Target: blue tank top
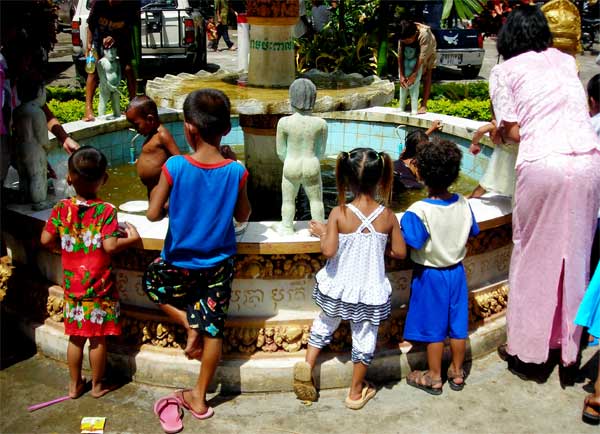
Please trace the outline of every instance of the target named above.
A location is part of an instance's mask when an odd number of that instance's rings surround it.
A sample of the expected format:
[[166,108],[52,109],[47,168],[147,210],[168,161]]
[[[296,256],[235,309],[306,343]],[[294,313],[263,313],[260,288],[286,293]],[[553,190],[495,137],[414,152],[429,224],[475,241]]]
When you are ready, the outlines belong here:
[[232,218],[240,189],[244,186],[249,172],[243,166],[232,160],[227,160],[214,164],[203,164],[193,159],[188,155],[171,156],[164,165],[162,169],[171,187],[169,199],[169,226],[161,255],[164,260],[178,267],[192,269],[210,268],[236,253],[236,241]]

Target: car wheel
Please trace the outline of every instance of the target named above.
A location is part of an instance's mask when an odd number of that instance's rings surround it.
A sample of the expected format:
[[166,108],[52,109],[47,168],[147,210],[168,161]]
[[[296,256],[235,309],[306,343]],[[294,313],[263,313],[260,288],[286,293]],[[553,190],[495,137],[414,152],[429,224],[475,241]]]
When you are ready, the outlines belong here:
[[479,75],[481,69],[481,65],[467,65],[469,66],[464,66],[460,68],[463,76],[466,79],[476,79]]

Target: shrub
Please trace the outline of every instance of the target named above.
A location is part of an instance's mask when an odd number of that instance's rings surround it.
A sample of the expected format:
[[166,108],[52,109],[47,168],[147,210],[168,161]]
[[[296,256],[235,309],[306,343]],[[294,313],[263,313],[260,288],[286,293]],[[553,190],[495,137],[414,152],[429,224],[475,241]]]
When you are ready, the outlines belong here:
[[491,109],[489,100],[466,99],[459,101],[452,101],[445,98],[434,100],[430,100],[428,103],[428,111],[443,114],[481,121],[491,121]]
[[66,87],[48,86],[46,87],[47,97],[48,102],[53,99],[60,101],[69,101],[74,100],[85,101],[85,89],[78,89]]

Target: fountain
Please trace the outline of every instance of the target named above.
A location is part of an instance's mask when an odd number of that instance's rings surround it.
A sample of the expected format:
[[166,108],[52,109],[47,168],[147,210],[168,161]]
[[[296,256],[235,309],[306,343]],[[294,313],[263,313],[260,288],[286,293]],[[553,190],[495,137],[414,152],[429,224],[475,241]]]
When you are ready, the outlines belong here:
[[[297,222],[295,234],[282,236],[273,229],[274,222],[262,220],[249,223],[246,231],[238,236],[238,249],[229,315],[224,338],[224,359],[218,369],[215,381],[223,391],[269,391],[292,390],[292,365],[304,357],[310,324],[319,310],[311,298],[314,275],[324,264],[318,240],[308,234],[306,221]],[[109,363],[137,381],[171,387],[182,387],[195,381],[198,361],[186,360],[178,344],[185,342],[182,331],[169,323],[142,291],[141,276],[147,264],[160,254],[168,221],[150,223],[144,216],[121,212],[118,219],[136,224],[143,239],[143,249],[123,252],[114,258],[114,271],[122,302],[124,336],[110,344]],[[320,90],[314,112],[328,123],[327,151],[330,156],[363,144],[384,151],[398,159],[402,141],[411,129],[428,127],[435,118],[444,122],[442,137],[456,141],[464,153],[462,171],[477,179],[482,175],[494,145],[488,142],[479,156],[475,157],[467,153],[471,134],[482,123],[469,120],[431,114],[415,117],[381,105],[391,98],[393,84],[373,78],[366,79],[345,76],[346,80],[356,82],[357,88]],[[172,133],[183,152],[188,150],[183,133],[180,103],[193,86],[219,87],[229,93],[235,113],[232,130],[222,144],[244,146],[246,162],[254,178],[255,200],[273,203],[280,198],[281,164],[275,150],[275,128],[278,118],[290,112],[286,89],[254,88],[238,85],[239,73],[211,76],[186,74],[155,80],[148,84],[148,93],[164,107],[160,112],[161,121]],[[41,275],[20,272],[19,288],[28,288],[26,297],[15,290],[10,307],[18,310],[22,326],[36,342],[40,353],[59,360],[66,360],[67,340],[62,331],[62,301],[60,253],[38,249],[35,241],[50,210],[32,211],[30,205],[8,205],[3,228],[6,241],[15,262],[37,268]],[[470,357],[477,357],[487,353],[504,340],[504,309],[506,305],[508,267],[511,248],[510,199],[489,195],[483,199],[470,201],[482,233],[469,242],[465,261],[470,293]],[[381,325],[376,356],[367,376],[376,382],[400,378],[424,358],[424,352],[401,340],[411,275],[411,262],[386,259],[386,271],[392,285],[392,317]],[[104,152],[114,167],[129,162],[131,142],[139,149],[140,142],[133,142],[126,120],[100,118],[91,123],[77,122],[65,125],[71,135],[83,145],[96,146]],[[291,17],[297,16],[296,1],[249,2],[252,56],[264,46],[258,37],[284,45]],[[336,353],[350,347],[350,332],[343,327],[337,332],[321,367],[319,380],[321,388],[344,387],[349,383],[352,369],[348,352]],[[65,156],[53,138],[50,162],[58,166],[64,164]],[[248,83],[253,81],[249,70]]]

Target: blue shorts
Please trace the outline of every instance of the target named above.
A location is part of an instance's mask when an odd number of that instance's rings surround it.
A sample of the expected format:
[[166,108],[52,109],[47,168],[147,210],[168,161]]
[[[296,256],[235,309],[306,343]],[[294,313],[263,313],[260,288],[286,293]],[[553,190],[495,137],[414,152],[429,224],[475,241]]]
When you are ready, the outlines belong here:
[[404,331],[404,338],[409,341],[430,342],[441,342],[447,337],[455,339],[466,339],[468,335],[468,292],[465,271],[462,262],[450,267],[442,268],[427,267],[416,264],[413,273],[409,306]]

